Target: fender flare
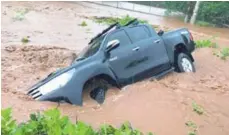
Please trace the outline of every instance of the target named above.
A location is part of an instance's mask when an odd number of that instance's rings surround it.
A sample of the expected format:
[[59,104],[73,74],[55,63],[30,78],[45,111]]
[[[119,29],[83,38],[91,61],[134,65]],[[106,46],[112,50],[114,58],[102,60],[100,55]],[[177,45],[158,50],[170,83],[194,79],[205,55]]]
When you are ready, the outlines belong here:
[[[103,63],[100,63],[94,62],[87,65],[86,65],[82,67],[78,70],[78,74],[77,72],[75,78],[79,78],[75,81],[80,80],[77,87],[79,88],[78,94],[77,98],[80,98],[80,103],[78,104],[82,105],[83,103],[83,92],[84,86],[87,82],[88,81],[93,78],[100,75],[106,75],[110,77],[116,83],[118,88],[120,89],[121,88],[119,83],[118,80],[118,79],[113,71],[107,64]],[[77,77],[76,76],[79,76],[83,78],[81,78]]]

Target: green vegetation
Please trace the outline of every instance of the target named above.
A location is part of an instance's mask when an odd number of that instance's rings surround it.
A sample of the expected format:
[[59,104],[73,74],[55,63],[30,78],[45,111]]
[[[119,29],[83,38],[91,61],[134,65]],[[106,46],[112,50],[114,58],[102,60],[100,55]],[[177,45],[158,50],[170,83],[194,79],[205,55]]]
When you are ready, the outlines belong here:
[[[98,18],[98,17],[94,19],[96,23],[102,24],[106,24],[110,25],[115,23],[117,22],[122,26],[126,24],[130,21],[134,19],[135,18],[128,15],[127,15],[125,16],[124,16],[120,18],[116,17],[117,18],[113,17],[102,17]],[[149,23],[145,20],[143,20],[139,19],[137,20],[141,23]]]
[[29,37],[28,35],[27,37],[23,37],[21,40],[22,43],[24,44],[30,42]]
[[196,25],[206,27],[215,27],[215,25],[204,21],[198,21],[197,20]]
[[[207,22],[210,24],[213,24],[220,27],[227,27],[229,24],[229,13],[228,15],[229,7],[229,2],[225,1],[202,1],[200,4],[200,5],[197,17],[197,21],[203,21],[196,24],[206,25],[207,24],[202,22]],[[167,16],[170,12],[175,11],[181,12],[190,16],[192,15],[194,7],[196,2],[194,1],[165,1],[161,3],[161,7],[163,7],[167,9],[168,11],[166,12]],[[190,10],[187,9],[191,8],[190,9]],[[212,26],[214,25],[210,25]]]
[[225,1],[215,1],[209,2],[205,1],[207,2],[202,2],[200,5],[200,11],[199,11],[197,19],[202,21],[209,22],[209,23],[216,24],[218,26],[223,27],[226,25],[224,24],[229,24],[229,13],[228,15],[229,7],[229,2]]
[[189,131],[188,135],[196,135],[196,132],[192,131]]
[[17,21],[21,21],[24,20],[25,16],[25,14],[29,12],[29,10],[28,9],[24,9],[22,10],[16,11],[14,16],[13,19]]
[[196,124],[194,122],[190,121],[189,121],[184,124],[188,127],[189,127],[190,132],[189,130],[188,135],[196,135],[197,133],[197,128],[198,128]]
[[197,40],[195,41],[197,49],[198,48],[202,48],[206,47],[213,48],[218,48],[218,47],[217,43],[216,43],[212,41],[215,37],[213,37],[208,39],[202,40]]
[[80,25],[80,26],[84,27],[88,25],[87,24],[84,20]]
[[[229,7],[229,2],[227,1],[201,1],[198,12],[197,16],[197,20],[196,24],[202,26],[212,26],[225,27],[229,27],[229,13],[228,15]],[[144,5],[150,6],[164,8],[168,10],[165,13],[165,15],[169,16],[171,12],[180,12],[186,14],[187,14],[189,19],[186,21],[190,20],[191,16],[192,16],[196,1],[131,1],[131,3],[143,4]]]
[[197,127],[197,126],[194,122],[190,121],[189,121],[185,123],[186,126],[191,128],[196,129]]
[[229,48],[223,48],[218,52],[214,52],[213,54],[217,56],[218,57],[219,57],[223,60],[224,60],[228,59],[226,58],[229,57]]
[[204,111],[203,107],[199,105],[195,102],[193,102],[192,105],[193,111],[200,115],[201,115],[205,112]]
[[[197,40],[195,41],[197,49],[198,48],[202,48],[206,47],[213,48],[218,48],[218,47],[217,43],[212,41],[215,37],[211,37],[213,38],[202,40]],[[229,56],[229,48],[223,48],[219,50],[214,50],[213,55],[214,55],[222,59],[223,60],[227,60],[227,59]]]
[[[15,120],[12,119],[11,112],[12,111],[9,107],[8,109],[2,109],[1,112],[1,134],[6,135],[143,135],[143,133],[138,130],[132,128],[129,122],[124,122],[126,123],[122,124],[120,128],[114,128],[113,126],[105,124],[101,126],[98,130],[94,130],[91,126],[84,123],[80,121],[78,121],[74,124],[71,122],[67,116],[61,116],[61,114],[59,110],[55,108],[56,109],[52,109],[44,111],[43,114],[39,113],[33,114],[30,115],[30,120],[24,123],[21,123],[17,125]],[[154,135],[151,133],[147,134],[150,135]]]
[[15,120],[12,120],[11,113],[11,109],[7,108],[9,109],[1,110],[1,134],[4,135],[9,135],[13,134],[13,133],[17,126],[16,127],[16,123]]

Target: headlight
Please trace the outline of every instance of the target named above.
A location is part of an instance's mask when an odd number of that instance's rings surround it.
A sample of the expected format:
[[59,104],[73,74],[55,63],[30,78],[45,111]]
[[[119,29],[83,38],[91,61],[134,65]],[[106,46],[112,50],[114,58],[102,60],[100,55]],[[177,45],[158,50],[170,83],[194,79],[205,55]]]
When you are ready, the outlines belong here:
[[38,88],[39,91],[44,95],[50,92],[66,85],[66,83],[72,78],[74,71],[75,73],[75,68],[72,69],[54,78],[45,84]]

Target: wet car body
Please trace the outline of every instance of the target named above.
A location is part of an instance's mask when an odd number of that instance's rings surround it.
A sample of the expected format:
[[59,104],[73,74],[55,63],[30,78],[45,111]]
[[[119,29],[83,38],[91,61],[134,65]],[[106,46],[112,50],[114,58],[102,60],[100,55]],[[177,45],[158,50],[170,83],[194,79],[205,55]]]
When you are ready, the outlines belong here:
[[[162,34],[156,32],[150,25],[144,24],[139,24],[135,19],[126,25],[122,27],[117,23],[112,25],[94,38],[91,41],[87,47],[82,52],[79,56],[70,66],[49,75],[48,77],[31,87],[28,93],[31,96],[36,100],[45,101],[64,101],[72,104],[83,105],[82,96],[85,85],[90,78],[103,77],[120,89],[124,85],[136,82],[145,78],[151,77],[171,71],[174,67],[176,62],[176,51],[184,51],[190,58],[193,63],[194,60],[191,54],[194,50],[194,42],[191,33],[185,28],[180,29]],[[118,38],[117,46],[108,46],[108,44]]]

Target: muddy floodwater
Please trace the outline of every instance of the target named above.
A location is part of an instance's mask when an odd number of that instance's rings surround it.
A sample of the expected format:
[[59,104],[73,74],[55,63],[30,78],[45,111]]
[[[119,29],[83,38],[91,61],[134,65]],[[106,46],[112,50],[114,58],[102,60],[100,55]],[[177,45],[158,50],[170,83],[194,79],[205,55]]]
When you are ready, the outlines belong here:
[[[221,60],[212,53],[218,49],[208,48],[196,49],[193,56],[195,60],[196,73],[172,73],[157,81],[150,81],[146,80],[130,85],[126,86],[120,90],[116,88],[112,88],[108,91],[104,104],[99,105],[89,98],[84,98],[83,107],[61,103],[59,107],[56,103],[34,101],[25,94],[28,87],[47,76],[51,72],[70,64],[80,50],[86,46],[91,37],[92,37],[107,26],[98,24],[87,18],[91,16],[121,16],[128,13],[132,16],[147,19],[151,22],[158,25],[162,28],[174,29],[180,27],[188,27],[193,34],[194,39],[207,39],[213,36],[217,36],[214,41],[221,47],[229,47],[229,30],[225,28],[217,28],[201,27],[185,24],[178,20],[156,16],[144,15],[133,12],[100,6],[94,7],[84,6],[86,2],[2,2],[2,35],[1,52],[2,88],[1,92],[2,104],[2,108],[13,107],[13,117],[19,122],[29,120],[29,113],[45,110],[49,108],[58,107],[64,115],[68,115],[72,121],[81,120],[97,128],[100,124],[107,123],[117,126],[126,121],[130,121],[133,126],[145,132],[151,131],[159,135],[169,135],[167,134],[182,135],[187,134],[189,130],[186,126],[184,122],[191,121],[195,122],[198,127],[198,134],[205,135],[229,135],[229,128],[229,60]],[[194,102],[204,107],[204,115],[199,115],[193,111],[192,104]],[[16,10],[29,9],[21,21],[14,19]],[[29,36],[30,43],[25,44],[21,43],[21,37]],[[83,21],[87,21],[87,27],[78,26]]]

